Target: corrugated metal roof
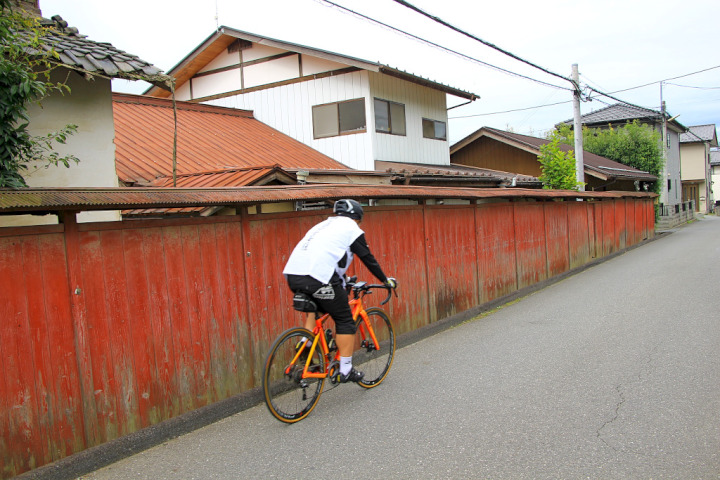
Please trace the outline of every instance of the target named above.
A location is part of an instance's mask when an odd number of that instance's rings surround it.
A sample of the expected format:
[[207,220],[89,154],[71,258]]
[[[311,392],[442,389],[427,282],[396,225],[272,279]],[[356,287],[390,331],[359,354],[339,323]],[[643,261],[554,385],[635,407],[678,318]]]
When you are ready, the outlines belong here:
[[[177,135],[177,173],[181,175],[203,172],[273,165],[283,168],[348,169],[344,165],[255,119],[252,112],[228,108],[177,101],[178,130]],[[116,137],[116,168],[119,179],[127,184],[147,184],[159,177],[172,176],[172,165],[174,126],[172,100],[115,93],[112,98]]]
[[367,185],[285,185],[233,188],[198,189],[136,188],[91,188],[79,189],[63,188],[51,189],[33,188],[13,190],[0,188],[0,214],[14,213],[101,210],[121,210],[135,208],[179,208],[205,206],[244,205],[292,201],[314,201],[344,198],[369,199],[414,199],[447,198],[475,200],[489,198],[528,199],[599,198],[633,198],[656,197],[656,194],[637,192],[583,192],[554,190],[493,188],[489,189],[446,187]]
[[227,187],[238,187],[262,184],[258,183],[270,177],[274,179],[278,177],[285,181],[281,183],[296,183],[295,178],[282,170],[282,169],[276,166],[267,166],[231,169],[217,171],[199,172],[188,174],[176,175],[176,185],[173,185],[173,176],[161,177],[150,183],[147,187],[155,187],[204,188]]
[[[192,174],[180,175],[176,177],[176,186],[173,186],[173,177],[159,177],[147,187],[170,188],[202,188],[239,187],[255,185],[263,185],[269,182],[274,181],[285,184],[296,184],[296,178],[276,166],[269,167],[261,167],[241,169],[234,169],[211,172],[200,172]],[[125,216],[136,216],[157,215],[200,214],[211,207],[204,207],[168,208],[141,209],[125,210],[121,213]]]
[[408,164],[395,162],[375,161],[376,169],[400,175],[439,176],[447,177],[449,181],[455,178],[463,178],[483,180],[490,182],[510,182],[514,177],[516,182],[530,184],[542,184],[536,177],[489,169],[475,167],[457,164],[445,165]]

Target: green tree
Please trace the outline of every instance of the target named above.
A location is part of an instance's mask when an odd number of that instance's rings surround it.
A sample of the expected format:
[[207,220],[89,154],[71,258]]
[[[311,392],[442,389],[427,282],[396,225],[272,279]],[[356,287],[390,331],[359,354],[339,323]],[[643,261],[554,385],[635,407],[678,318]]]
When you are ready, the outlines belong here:
[[585,184],[577,181],[576,172],[575,156],[573,151],[563,151],[560,146],[561,142],[561,137],[556,132],[552,132],[549,138],[550,142],[540,146],[540,154],[538,158],[541,165],[541,174],[538,178],[543,184],[543,188],[548,189],[555,189],[576,190]]
[[44,30],[40,25],[38,19],[14,9],[15,2],[11,0],[0,0],[0,188],[17,188],[28,186],[22,174],[32,162],[40,162],[46,166],[62,164],[68,168],[71,162],[79,162],[73,155],[61,156],[52,149],[55,143],[65,143],[68,136],[78,130],[76,125],[68,125],[60,130],[43,136],[33,136],[28,132],[29,120],[26,109],[30,102],[38,102],[52,92],[68,93],[70,88],[62,83],[53,83],[50,79],[50,73],[53,68],[52,60],[58,56],[54,49],[50,47],[44,39]]
[[[617,128],[610,127],[606,129],[596,128],[590,129],[583,127],[583,136],[584,150],[652,174],[660,178],[664,163],[661,144],[660,134],[648,125],[640,124],[637,119]],[[562,142],[570,145],[574,144],[573,132],[569,125],[561,125],[556,132]],[[659,193],[661,186],[659,182],[655,182],[653,188],[654,193]]]

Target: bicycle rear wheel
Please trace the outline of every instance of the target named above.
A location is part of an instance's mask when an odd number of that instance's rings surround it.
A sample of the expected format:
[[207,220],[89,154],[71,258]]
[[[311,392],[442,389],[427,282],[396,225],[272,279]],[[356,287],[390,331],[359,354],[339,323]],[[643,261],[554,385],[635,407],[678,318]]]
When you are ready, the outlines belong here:
[[[274,343],[267,357],[263,377],[263,386],[265,402],[269,410],[274,417],[282,422],[293,423],[303,419],[311,412],[317,403],[321,394],[325,378],[302,378],[302,373],[305,367],[307,354],[303,355],[294,363],[291,362],[296,355],[298,346],[304,336],[309,340],[304,348],[308,353],[315,335],[309,331],[300,327],[290,329],[282,333]],[[318,344],[311,360],[310,370],[317,373],[325,371],[325,359]]]
[[380,384],[386,377],[393,362],[396,345],[396,341],[393,326],[387,314],[381,308],[371,308],[366,310],[369,325],[372,329],[379,346],[378,349],[369,333],[368,325],[360,317],[357,323],[358,329],[357,335],[361,338],[360,348],[353,353],[353,365],[364,373],[364,377],[358,384],[365,388],[372,388]]

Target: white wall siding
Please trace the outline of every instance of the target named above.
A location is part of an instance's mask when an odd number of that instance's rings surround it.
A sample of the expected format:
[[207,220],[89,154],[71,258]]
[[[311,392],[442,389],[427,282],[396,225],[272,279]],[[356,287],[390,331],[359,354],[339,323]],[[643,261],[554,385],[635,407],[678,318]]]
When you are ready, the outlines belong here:
[[288,52],[285,50],[256,44],[239,52],[228,53],[225,49],[198,73],[204,73],[230,66],[239,66],[241,59],[243,63],[260,60],[261,62],[255,64],[220,72],[212,73],[195,78],[178,89],[177,95],[178,99],[186,100],[200,98],[230,92],[244,88],[250,88],[297,78],[301,75],[311,75],[341,69],[347,66],[342,64],[304,55],[302,57],[302,68],[299,54],[273,59],[269,58]]
[[277,48],[255,43],[253,43],[251,48],[247,48],[242,50],[242,57],[245,62],[266,58],[287,52],[287,50]]
[[230,53],[225,49],[214,59],[200,70],[200,72],[204,72],[226,67],[234,65],[239,65],[240,61],[240,52],[238,51]]
[[190,81],[192,90],[192,99],[199,98],[240,89],[240,69],[231,70],[191,79]]
[[299,60],[297,55],[285,57],[267,62],[245,67],[243,68],[244,82],[244,88],[248,88],[286,80],[299,77]]
[[[363,71],[282,86],[216,100],[208,103],[229,107],[252,110],[257,119],[304,143],[352,168],[363,170],[374,170],[374,161],[371,142],[371,128],[374,133],[371,100],[369,94],[368,73]],[[312,106],[347,100],[364,97],[366,104],[366,119],[368,132],[320,139],[314,139],[312,129]]]
[[302,58],[302,72],[303,76],[336,70],[348,67],[342,64],[311,56],[303,55]]
[[406,119],[406,136],[381,133],[375,133],[374,118],[374,110],[370,116],[372,123],[371,128],[374,134],[373,147],[375,160],[409,163],[444,165],[450,165],[449,141],[422,138],[422,117],[443,122],[447,125],[446,95],[441,92],[385,75],[369,72],[371,98],[370,107],[374,106],[373,99],[377,98],[404,104]]

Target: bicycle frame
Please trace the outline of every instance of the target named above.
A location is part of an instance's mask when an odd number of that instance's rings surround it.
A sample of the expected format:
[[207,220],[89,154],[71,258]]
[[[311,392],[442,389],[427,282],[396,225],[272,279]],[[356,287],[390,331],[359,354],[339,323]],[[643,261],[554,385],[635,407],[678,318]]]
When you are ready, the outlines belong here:
[[[327,378],[329,374],[331,359],[329,358],[330,350],[324,334],[324,324],[330,316],[326,313],[316,319],[316,324],[312,332],[315,337],[309,351],[307,360],[303,370],[302,378]],[[357,323],[358,317],[362,317],[362,321],[357,327],[363,341],[369,336],[375,346],[375,349],[379,349],[379,343],[376,338],[374,330],[368,321],[368,316],[362,302],[362,295],[356,292],[356,297],[349,301],[352,313],[353,321]],[[325,371],[317,373],[309,371],[311,360],[319,344],[322,352],[326,359],[327,365]],[[307,344],[307,341],[305,346],[299,349],[295,356],[292,360],[288,369],[295,365]],[[339,352],[337,352],[333,360],[339,360]]]
[[[267,357],[263,375],[263,391],[267,407],[275,418],[286,423],[293,423],[303,419],[313,410],[321,395],[325,379],[329,378],[333,385],[343,382],[340,373],[340,351],[333,346],[332,331],[326,330],[329,313],[314,317],[308,317],[305,323],[313,328],[293,327],[285,331],[275,340]],[[370,285],[364,282],[355,282],[354,278],[348,281],[353,299],[348,301],[354,323],[360,335],[339,335],[344,340],[354,339],[353,361],[364,368],[363,378],[356,383],[361,387],[367,389],[373,388],[383,382],[392,364],[396,346],[394,330],[389,316],[380,307],[388,302],[393,294],[397,295],[395,288],[387,285]],[[387,298],[380,302],[380,306],[366,308],[363,303],[364,296],[379,288],[387,290]]]

